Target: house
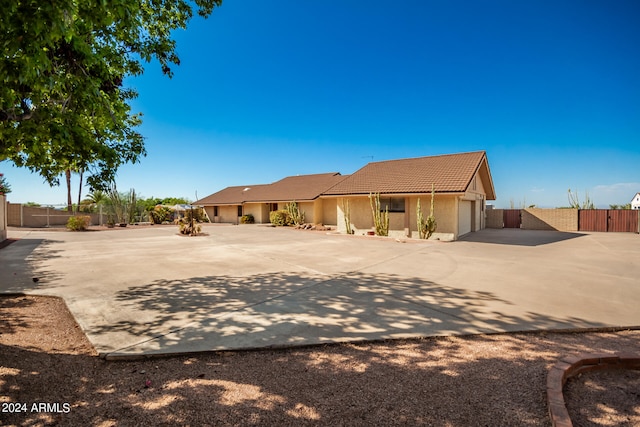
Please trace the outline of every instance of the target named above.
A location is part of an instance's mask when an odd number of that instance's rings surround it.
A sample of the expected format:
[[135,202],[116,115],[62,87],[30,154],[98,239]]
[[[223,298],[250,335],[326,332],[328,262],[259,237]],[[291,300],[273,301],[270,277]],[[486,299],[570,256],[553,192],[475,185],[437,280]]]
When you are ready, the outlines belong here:
[[470,232],[485,228],[486,200],[495,200],[495,191],[485,151],[375,162],[369,163],[351,175],[343,176],[336,172],[320,174],[287,177],[271,184],[250,185],[229,187],[193,203],[204,207],[212,221],[238,224],[241,215],[252,214],[257,223],[269,223],[269,212],[283,208],[287,202],[298,201],[300,210],[305,212],[307,222],[334,225],[342,232],[346,232],[345,207],[348,201],[350,227],[359,235],[374,229],[369,195],[378,192],[383,210],[388,209],[390,222],[389,236],[418,238],[416,206],[419,199],[425,218],[429,213],[432,185],[434,189],[434,213],[438,226],[433,238],[452,241]]
[[307,222],[318,223],[336,224],[337,218],[336,199],[323,200],[319,197],[327,190],[345,178],[340,173],[332,172],[331,173],[291,176],[270,184],[249,185],[228,187],[218,192],[199,200],[193,203],[204,207],[209,217],[214,222],[238,224],[241,216],[249,214],[253,215],[256,223],[270,223],[269,212],[284,208],[286,204],[293,201],[297,202],[300,210],[304,212]]
[[640,192],[638,192],[633,198],[631,201],[631,209],[637,210],[640,209]]
[[370,163],[338,183],[324,193],[321,198],[329,199],[338,198],[337,202],[338,231],[346,231],[344,206],[348,200],[349,206],[351,228],[358,234],[372,229],[373,221],[369,197],[370,193],[380,193],[381,209],[389,209],[389,236],[418,238],[417,219],[417,201],[421,200],[421,207],[425,217],[429,214],[432,185],[435,193],[434,202],[434,213],[437,223],[437,229],[432,238],[439,238],[445,240],[454,240],[470,232],[485,228],[485,212],[487,200],[495,200],[495,191],[485,151],[385,161]]

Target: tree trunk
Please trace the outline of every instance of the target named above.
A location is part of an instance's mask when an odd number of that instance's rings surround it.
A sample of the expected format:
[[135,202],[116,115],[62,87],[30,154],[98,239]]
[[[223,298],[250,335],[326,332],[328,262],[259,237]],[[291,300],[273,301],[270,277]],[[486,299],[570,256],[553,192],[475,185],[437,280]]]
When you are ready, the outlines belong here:
[[71,171],[72,170],[68,169],[65,172],[66,181],[67,187],[67,210],[70,214],[73,210],[71,191]]
[[80,182],[79,184],[78,201],[77,206],[78,212],[80,209],[81,197],[83,178],[83,169],[80,169],[79,172],[79,178]]

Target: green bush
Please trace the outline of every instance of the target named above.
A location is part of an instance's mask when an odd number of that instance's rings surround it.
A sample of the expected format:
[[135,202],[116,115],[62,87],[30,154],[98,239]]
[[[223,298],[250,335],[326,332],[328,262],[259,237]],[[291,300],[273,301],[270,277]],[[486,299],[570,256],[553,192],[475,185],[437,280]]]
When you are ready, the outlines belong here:
[[161,224],[166,221],[170,220],[172,216],[172,210],[166,207],[159,205],[149,211],[149,219],[151,223],[157,224]]
[[292,225],[293,222],[287,210],[279,210],[270,212],[270,221],[273,225],[280,226],[285,226]]
[[247,215],[243,215],[240,219],[240,222],[243,224],[254,224],[255,222],[254,216],[251,214],[245,214]]
[[74,231],[85,231],[89,227],[91,218],[88,216],[83,216],[77,215],[69,218],[66,225],[67,229]]

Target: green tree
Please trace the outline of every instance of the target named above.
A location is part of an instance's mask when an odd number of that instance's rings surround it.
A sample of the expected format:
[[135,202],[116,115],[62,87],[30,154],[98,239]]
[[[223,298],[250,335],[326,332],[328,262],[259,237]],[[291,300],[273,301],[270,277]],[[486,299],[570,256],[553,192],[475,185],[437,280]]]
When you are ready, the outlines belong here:
[[3,53],[0,62],[0,161],[7,160],[38,173],[51,185],[58,185],[60,176],[72,165],[90,173],[86,180],[92,188],[105,188],[114,177],[118,167],[125,163],[135,163],[146,154],[142,135],[135,130],[141,122],[140,115],[132,113],[130,103],[137,95],[135,91],[123,86],[124,78],[143,74],[143,63],[157,60],[164,74],[172,76],[172,66],[180,64],[171,33],[176,29],[184,29],[195,12],[206,18],[222,0],[113,0],[97,2],[92,0],[61,0],[51,1],[15,0],[2,2],[2,18],[0,22],[0,42]]
[[171,206],[169,205],[184,204],[189,204],[191,203],[188,198],[172,197],[169,197],[162,199],[161,204]]

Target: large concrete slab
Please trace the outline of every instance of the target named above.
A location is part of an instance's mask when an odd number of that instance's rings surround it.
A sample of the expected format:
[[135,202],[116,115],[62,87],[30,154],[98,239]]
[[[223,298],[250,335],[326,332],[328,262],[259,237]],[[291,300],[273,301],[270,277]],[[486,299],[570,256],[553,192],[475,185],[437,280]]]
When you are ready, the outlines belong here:
[[174,226],[78,233],[40,230],[34,231],[10,230],[8,236],[21,239],[0,251],[0,291],[62,296],[98,352],[109,357],[296,345],[422,336],[531,330],[640,325],[640,291],[640,237],[635,234],[607,233],[570,233],[517,230],[483,230],[457,242],[403,241],[255,226],[207,225],[207,235],[193,238],[177,236]]

